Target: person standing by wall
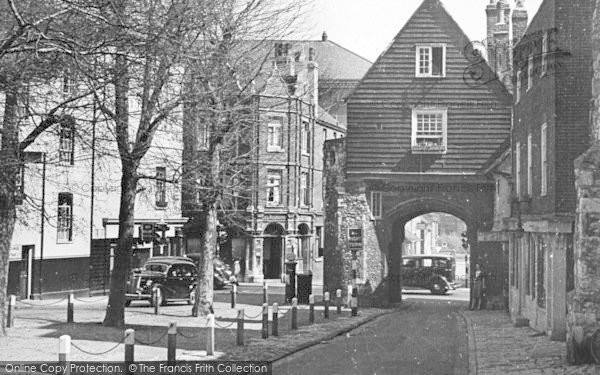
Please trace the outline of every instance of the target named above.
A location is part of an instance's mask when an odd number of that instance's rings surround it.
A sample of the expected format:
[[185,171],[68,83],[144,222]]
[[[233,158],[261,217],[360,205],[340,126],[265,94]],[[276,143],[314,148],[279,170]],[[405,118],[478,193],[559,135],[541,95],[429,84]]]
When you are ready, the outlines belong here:
[[475,264],[475,276],[473,284],[473,290],[472,299],[470,307],[471,310],[481,310],[483,302],[482,302],[485,297],[486,285],[486,281],[485,274],[482,268],[479,264]]

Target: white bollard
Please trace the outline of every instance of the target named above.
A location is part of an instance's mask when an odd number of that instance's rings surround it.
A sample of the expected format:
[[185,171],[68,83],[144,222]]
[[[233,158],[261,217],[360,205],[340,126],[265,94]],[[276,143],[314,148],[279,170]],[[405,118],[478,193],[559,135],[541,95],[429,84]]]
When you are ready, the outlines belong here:
[[63,335],[59,337],[59,358],[58,362],[68,370],[64,374],[70,374],[70,367],[69,362],[70,364],[71,350],[71,337],[68,335]]
[[352,285],[348,285],[347,294],[347,306],[350,306],[352,297],[352,293],[353,289]]
[[131,363],[134,361],[135,341],[135,330],[130,328],[126,330],[125,329],[124,338],[124,359],[125,363]]
[[207,349],[207,355],[209,356],[213,356],[214,354],[215,341],[214,341],[215,319],[214,314],[209,314],[207,318],[208,318],[208,325],[207,346],[206,351]]
[[330,294],[329,292],[325,292],[324,295],[324,318],[327,319],[329,318],[329,308],[330,298]]
[[16,304],[16,296],[14,295],[10,295],[9,299],[9,303],[7,313],[7,328],[11,328],[14,324],[14,316]]

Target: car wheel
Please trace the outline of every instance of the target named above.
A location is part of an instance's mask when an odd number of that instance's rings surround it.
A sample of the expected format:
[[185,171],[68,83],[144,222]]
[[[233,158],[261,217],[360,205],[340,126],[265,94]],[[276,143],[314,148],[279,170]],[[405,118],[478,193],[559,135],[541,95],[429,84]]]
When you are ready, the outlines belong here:
[[125,307],[129,307],[131,304],[132,300],[126,300],[125,303]]
[[193,305],[195,304],[196,296],[196,288],[193,288],[190,292],[188,299],[188,305]]
[[444,289],[440,281],[434,281],[431,286],[431,293],[434,294],[442,294],[444,293]]

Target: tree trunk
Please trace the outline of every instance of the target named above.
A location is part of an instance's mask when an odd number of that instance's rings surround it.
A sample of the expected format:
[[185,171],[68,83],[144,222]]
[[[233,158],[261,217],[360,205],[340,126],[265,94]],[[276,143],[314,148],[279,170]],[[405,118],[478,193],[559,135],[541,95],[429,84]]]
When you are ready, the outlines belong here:
[[1,178],[0,185],[0,336],[4,336],[6,333],[5,329],[6,325],[6,315],[7,286],[9,266],[9,255],[16,217],[15,197],[16,183],[16,179],[19,166],[19,159],[17,97],[15,93],[7,91],[5,101],[4,122],[2,130],[2,143],[0,146],[0,161],[3,169],[0,173]]
[[9,266],[8,257],[9,259],[10,246],[15,222],[14,217],[14,208],[13,210],[13,214],[5,214],[5,211],[3,210],[0,222],[0,320],[1,324],[0,329],[0,336],[5,336],[6,334],[5,328],[7,323],[5,313],[6,315],[7,285]]
[[123,161],[122,166],[121,191],[119,219],[119,232],[118,245],[115,256],[114,267],[111,275],[110,284],[110,294],[105,318],[103,323],[105,326],[124,327],[125,294],[126,288],[126,283],[130,268],[134,231],[134,221],[135,203],[137,184],[136,172],[137,168],[135,164]]
[[217,213],[215,203],[210,203],[205,205],[203,212],[203,216],[205,232],[203,236],[203,243],[201,253],[201,258],[199,264],[199,271],[198,282],[196,288],[196,298],[192,313],[193,316],[205,315],[210,312],[213,302],[213,271],[213,261],[216,247],[217,227]]

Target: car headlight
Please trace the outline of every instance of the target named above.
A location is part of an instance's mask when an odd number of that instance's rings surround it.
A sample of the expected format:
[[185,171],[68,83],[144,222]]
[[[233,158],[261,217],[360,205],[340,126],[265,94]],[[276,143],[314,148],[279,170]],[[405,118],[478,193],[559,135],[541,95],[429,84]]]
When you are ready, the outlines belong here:
[[147,280],[145,285],[148,287],[152,285],[153,281],[152,283],[152,280]]

